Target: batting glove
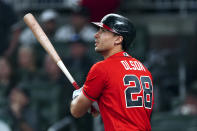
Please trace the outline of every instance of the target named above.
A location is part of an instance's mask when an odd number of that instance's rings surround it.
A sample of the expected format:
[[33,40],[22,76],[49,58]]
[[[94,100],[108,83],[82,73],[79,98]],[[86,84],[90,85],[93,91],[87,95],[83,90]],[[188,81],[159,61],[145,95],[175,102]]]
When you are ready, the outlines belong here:
[[[98,102],[93,102],[91,108],[89,108],[88,113],[94,114],[99,114],[99,107],[97,103]],[[82,92],[82,86],[81,88],[73,91],[72,99],[74,99],[78,97]],[[96,116],[97,116],[98,115],[96,115]]]
[[82,87],[78,89],[73,91],[72,99],[74,99],[80,95],[82,91]]

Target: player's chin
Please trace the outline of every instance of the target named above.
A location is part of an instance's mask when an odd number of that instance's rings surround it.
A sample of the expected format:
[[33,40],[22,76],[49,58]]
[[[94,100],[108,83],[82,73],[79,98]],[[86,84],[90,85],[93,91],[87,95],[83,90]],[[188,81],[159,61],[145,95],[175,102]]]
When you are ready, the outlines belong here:
[[95,51],[98,53],[102,52],[102,51],[99,47],[95,47]]

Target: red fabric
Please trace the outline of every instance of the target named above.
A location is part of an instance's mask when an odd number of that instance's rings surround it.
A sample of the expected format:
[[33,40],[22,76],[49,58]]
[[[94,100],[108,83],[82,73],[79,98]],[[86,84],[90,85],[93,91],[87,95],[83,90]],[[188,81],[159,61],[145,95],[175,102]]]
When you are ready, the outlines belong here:
[[114,13],[120,5],[120,1],[122,0],[82,0],[80,4],[83,6],[87,7],[89,9],[90,13],[90,20],[91,22],[95,22],[100,21],[103,17],[104,16],[107,14],[112,13]]
[[[105,127],[105,131],[129,131],[138,130],[149,131],[151,130],[150,119],[151,114],[154,101],[154,98],[152,94],[152,104],[150,109],[144,107],[137,107],[129,108],[126,106],[125,93],[125,89],[129,86],[125,86],[123,79],[125,75],[136,75],[139,80],[143,76],[148,76],[152,81],[152,77],[149,71],[142,65],[138,64],[138,67],[134,68],[134,66],[132,70],[127,70],[121,62],[122,61],[140,62],[135,59],[129,56],[125,56],[123,51],[114,55],[103,61],[97,63],[93,66],[88,74],[86,81],[83,88],[83,92],[85,96],[89,99],[93,101],[97,101],[98,103],[101,114]],[[132,97],[133,99],[137,99],[140,95],[143,99],[144,102],[143,90],[138,94],[133,94]],[[150,96],[146,94],[147,101],[150,101]],[[134,83],[130,82],[130,86],[134,86]],[[145,86],[149,86],[146,84],[145,82]],[[140,84],[141,88],[142,90],[142,86]],[[138,68],[139,70],[135,69]],[[152,91],[153,93],[153,88]]]

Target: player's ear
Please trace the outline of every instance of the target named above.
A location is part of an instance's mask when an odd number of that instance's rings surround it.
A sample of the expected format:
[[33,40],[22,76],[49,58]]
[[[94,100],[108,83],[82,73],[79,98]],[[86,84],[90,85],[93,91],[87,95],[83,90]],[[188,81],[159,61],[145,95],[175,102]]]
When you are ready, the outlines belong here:
[[121,44],[123,41],[123,37],[119,35],[117,35],[115,41],[115,43],[113,44],[117,45]]

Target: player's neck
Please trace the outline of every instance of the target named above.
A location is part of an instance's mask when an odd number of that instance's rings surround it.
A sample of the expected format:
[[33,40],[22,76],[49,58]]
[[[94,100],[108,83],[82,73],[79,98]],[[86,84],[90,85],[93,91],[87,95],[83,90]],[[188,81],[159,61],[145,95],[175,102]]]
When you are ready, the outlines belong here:
[[102,56],[104,57],[104,60],[113,55],[119,52],[122,52],[124,50],[117,48],[112,49],[114,50],[105,51],[107,52],[102,52]]

